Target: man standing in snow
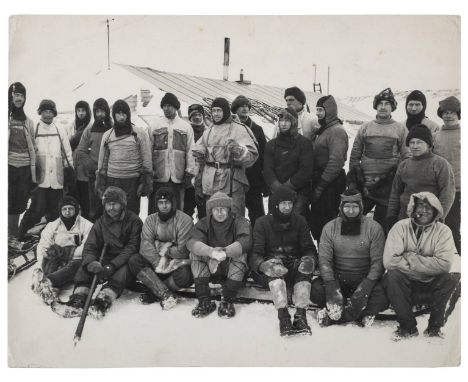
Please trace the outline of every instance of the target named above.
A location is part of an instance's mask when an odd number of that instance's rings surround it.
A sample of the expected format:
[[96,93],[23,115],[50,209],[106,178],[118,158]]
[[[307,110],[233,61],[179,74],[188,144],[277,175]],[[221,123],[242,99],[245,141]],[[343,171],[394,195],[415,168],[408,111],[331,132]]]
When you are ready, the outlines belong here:
[[[194,184],[190,183],[185,185],[184,206],[184,212],[192,218],[196,206],[198,220],[206,216],[206,202],[203,195],[201,180],[201,177],[203,170],[202,166],[198,170],[194,180]],[[201,138],[206,128],[205,119],[204,121],[205,113],[203,106],[198,104],[191,104],[188,109],[188,114],[190,123],[193,130],[195,144]],[[197,167],[197,161],[194,166]]]
[[[286,102],[286,107],[291,108],[295,110],[298,116],[298,126],[297,128],[298,134],[302,135],[308,139],[312,139],[313,135],[318,129],[320,127],[317,120],[307,109],[306,102],[307,102],[305,93],[298,87],[294,86],[286,89],[284,94],[284,98]],[[279,126],[275,126],[275,130],[273,136],[276,137],[280,132]]]
[[23,217],[19,229],[18,237],[21,241],[29,229],[33,227],[45,215],[48,222],[55,220],[59,215],[58,206],[60,201],[63,196],[63,188],[69,181],[67,176],[73,169],[72,151],[69,142],[68,136],[65,130],[61,126],[54,124],[54,119],[57,115],[55,102],[46,99],[41,101],[38,110],[40,117],[40,122],[36,125],[35,134],[38,150],[37,155],[40,171],[37,177],[38,186],[33,193],[30,206]]
[[[272,195],[272,213],[258,219],[253,232],[254,238],[253,249],[249,261],[254,279],[259,283],[270,288],[278,314],[281,336],[305,333],[311,334],[311,330],[307,322],[306,309],[310,303],[310,295],[312,275],[317,263],[317,252],[312,240],[309,228],[304,217],[293,212],[293,205],[296,197],[295,192],[285,186],[279,186]],[[293,288],[292,299],[296,309],[293,325],[288,309],[288,288]]]
[[73,155],[73,159],[76,169],[77,183],[71,193],[77,199],[80,206],[81,214],[83,217],[88,218],[89,214],[88,182],[88,174],[85,166],[78,159],[78,153],[77,148],[80,142],[82,136],[85,129],[91,126],[91,111],[89,105],[86,101],[78,101],[75,106],[75,118],[69,127],[68,134]]
[[257,218],[265,215],[263,200],[263,195],[267,197],[268,193],[262,172],[263,170],[263,159],[266,141],[266,139],[262,127],[253,122],[249,115],[251,107],[251,103],[249,99],[242,95],[233,100],[231,107],[231,112],[237,115],[241,123],[248,127],[254,135],[259,156],[253,165],[245,170],[249,184],[249,189],[246,193],[246,206],[248,210],[249,217],[252,227],[254,226]]
[[221,192],[216,192],[207,202],[207,216],[196,223],[191,233],[187,244],[192,262],[191,267],[194,279],[196,295],[199,301],[192,313],[193,317],[203,317],[213,312],[216,308],[216,304],[212,301],[209,283],[213,277],[222,279],[222,298],[218,310],[218,316],[229,319],[235,315],[235,308],[233,303],[239,289],[242,285],[246,273],[248,269],[247,260],[247,254],[252,246],[252,235],[250,223],[247,219],[232,212],[233,206],[232,198]]
[[74,277],[81,265],[83,248],[92,227],[92,223],[80,216],[80,207],[76,199],[70,196],[65,196],[61,201],[59,206],[60,214],[59,218],[52,222],[48,223],[41,233],[41,238],[37,247],[37,258],[42,267],[35,269],[33,276],[33,282],[32,289],[36,294],[40,295],[45,303],[49,305],[56,300],[60,289],[68,284],[73,282]]
[[[104,213],[94,224],[85,243],[82,254],[83,262],[74,279],[75,287],[67,305],[77,308],[83,308],[92,282],[93,276],[97,274],[101,281],[107,281],[93,302],[90,308],[90,314],[99,319],[103,317],[110,308],[114,300],[118,298],[126,287],[136,280],[130,271],[128,262],[131,257],[139,252],[142,227],[143,223],[137,215],[127,208],[126,193],[118,187],[110,186],[104,192],[102,201],[104,208]],[[98,260],[105,244],[108,244],[107,251],[101,264]]]
[[195,163],[192,154],[192,150],[194,142],[194,135],[193,130],[190,125],[178,116],[178,112],[180,108],[180,102],[174,94],[170,93],[166,93],[161,100],[160,105],[163,110],[164,114],[155,124],[151,126],[149,132],[152,156],[153,182],[153,192],[149,198],[148,207],[148,214],[154,213],[156,209],[155,193],[159,187],[168,187],[172,188],[177,200],[177,209],[183,210],[185,187],[191,185],[191,180],[195,173]]
[[339,207],[339,216],[325,225],[322,234],[319,247],[319,258],[320,278],[315,279],[312,285],[311,300],[320,307],[327,307],[318,312],[317,318],[321,326],[326,326],[358,320],[365,326],[371,325],[377,313],[387,308],[388,302],[380,280],[384,271],[382,259],[385,242],[385,237],[382,227],[371,218],[363,216],[363,204],[361,194],[355,190],[346,190],[341,196],[341,203]]
[[102,215],[102,202],[95,188],[96,174],[102,137],[105,132],[112,128],[113,125],[110,114],[110,109],[106,100],[102,98],[98,98],[93,105],[93,112],[94,120],[93,124],[84,130],[78,146],[76,150],[78,163],[83,166],[88,177],[88,191],[89,213],[89,219],[93,222]]
[[96,189],[101,196],[105,189],[110,186],[118,187],[124,190],[127,196],[128,208],[138,215],[140,210],[140,197],[149,195],[152,191],[152,169],[150,143],[147,133],[140,129],[132,125],[130,109],[127,103],[122,100],[117,100],[112,107],[112,114],[114,121],[114,127],[103,134],[102,138],[99,156],[98,168],[96,174]]
[[386,88],[374,97],[373,106],[377,112],[376,119],[361,126],[356,135],[350,157],[348,180],[348,188],[362,190],[364,206],[364,216],[375,207],[374,219],[385,228],[388,200],[390,195],[393,178],[399,162],[409,156],[409,151],[405,144],[408,131],[403,125],[393,120],[391,113],[396,110],[397,102],[390,88]]
[[278,136],[268,142],[265,146],[264,165],[263,172],[266,183],[270,191],[270,195],[275,192],[279,186],[284,185],[297,193],[294,205],[294,211],[304,217],[308,216],[308,196],[310,192],[310,184],[313,171],[313,149],[312,142],[298,133],[297,128],[297,114],[295,110],[289,107],[280,111],[278,115],[280,132]]
[[245,216],[245,193],[250,186],[244,169],[253,165],[258,157],[258,151],[254,140],[243,125],[233,120],[228,101],[223,98],[217,98],[212,102],[211,111],[214,125],[208,128],[195,146],[193,154],[198,162],[203,166],[202,181],[202,188],[206,200],[218,191],[228,194],[232,199],[232,211],[239,216]]
[[26,97],[26,88],[19,82],[12,83],[8,90],[8,235],[9,243],[18,246],[17,238],[18,234],[18,224],[20,215],[26,210],[32,184],[37,183],[36,176],[37,151],[33,121],[25,115],[24,108]]
[[346,187],[346,178],[344,167],[346,160],[348,148],[348,136],[338,116],[337,103],[331,94],[320,98],[317,102],[316,107],[316,113],[319,121],[320,127],[313,137],[313,145],[314,165],[312,183],[310,224],[313,237],[319,242],[323,227],[337,216],[340,203],[340,196]]
[[160,187],[156,192],[156,213],[149,215],[145,221],[143,226],[141,238],[140,253],[132,256],[129,261],[129,266],[132,274],[148,288],[150,293],[142,294],[139,298],[146,304],[159,301],[164,310],[172,308],[177,302],[173,293],[174,292],[192,285],[193,280],[190,268],[189,252],[186,245],[193,223],[192,218],[176,208],[176,198],[171,187]]
[[412,308],[414,304],[421,303],[417,295],[430,294],[430,301],[423,301],[432,305],[427,329],[423,332],[426,337],[443,337],[441,330],[448,318],[446,312],[450,301],[459,281],[457,275],[449,272],[456,253],[456,249],[450,229],[440,221],[443,215],[442,205],[435,195],[429,192],[421,192],[411,195],[408,207],[408,218],[397,222],[389,232],[384,251],[383,262],[387,272],[384,277],[384,285],[390,302],[396,313],[399,326],[392,338],[396,341],[418,335],[417,323]]
[[422,124],[428,127],[432,134],[435,134],[439,129],[439,125],[435,122],[429,119],[425,114],[427,103],[424,93],[418,90],[413,90],[415,91],[410,92],[406,99],[406,113],[407,115],[406,126],[409,131],[414,125]]
[[451,164],[455,179],[455,199],[445,219],[445,224],[451,229],[458,253],[461,255],[461,237],[460,233],[461,211],[461,170],[460,166],[461,158],[461,132],[460,128],[461,108],[461,102],[455,97],[451,96],[439,102],[438,115],[444,122],[442,128],[434,136],[434,144],[433,153],[446,159]]

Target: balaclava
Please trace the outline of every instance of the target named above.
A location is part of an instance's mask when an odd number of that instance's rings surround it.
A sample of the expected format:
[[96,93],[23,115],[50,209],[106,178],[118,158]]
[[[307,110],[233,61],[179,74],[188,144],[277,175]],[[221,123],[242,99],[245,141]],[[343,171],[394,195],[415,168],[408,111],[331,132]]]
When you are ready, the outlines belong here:
[[[341,200],[339,208],[339,215],[342,219],[341,228],[341,235],[348,236],[355,236],[360,235],[361,227],[361,220],[363,212],[363,204],[362,197],[359,191],[351,189],[347,189],[341,196]],[[360,208],[360,212],[357,217],[351,218],[344,214],[343,209],[344,204],[349,202],[358,204]]]
[[282,137],[295,137],[298,133],[298,113],[292,107],[288,107],[288,108],[283,109],[282,108],[278,114],[278,118],[280,119],[284,118],[288,119],[291,123],[291,125],[290,129],[286,132],[281,132],[281,130],[279,130],[279,136]]
[[[93,125],[91,129],[92,132],[101,132],[103,133],[111,128],[112,128],[112,121],[110,115],[110,109],[108,104],[106,100],[101,97],[94,102],[93,107],[93,113],[94,121]],[[96,112],[98,109],[103,110],[105,114],[104,120],[100,120],[96,118]]]
[[218,107],[222,109],[223,113],[223,118],[218,122],[212,121],[216,125],[220,125],[227,121],[227,120],[231,118],[231,113],[229,103],[225,98],[217,98],[213,100],[213,102],[210,108]]
[[[407,116],[406,125],[408,130],[414,126],[420,124],[425,117],[425,112],[427,105],[426,97],[422,92],[418,90],[414,90],[407,96],[406,101],[405,107]],[[408,113],[407,108],[409,101],[418,101],[422,103],[423,108],[420,113],[413,115]]]
[[[165,222],[173,216],[176,212],[176,198],[171,188],[165,187],[160,187],[156,192],[155,199],[156,205],[156,209],[158,212],[158,216],[161,221]],[[169,200],[171,203],[171,209],[168,213],[164,213],[164,214],[158,209],[157,202],[161,200]]]
[[[80,211],[80,206],[76,199],[73,197],[68,195],[63,197],[59,204],[59,214],[60,218],[68,230],[70,230],[73,226]],[[70,205],[74,207],[75,209],[75,213],[73,217],[65,218],[62,214],[62,207],[66,206],[70,206]]]
[[[131,113],[129,105],[125,101],[121,100],[117,100],[112,107],[112,115],[114,122],[114,129],[116,137],[127,134],[131,134],[132,130],[131,117]],[[122,124],[118,123],[115,114],[122,112],[127,116],[126,121]]]
[[[76,103],[75,108],[75,127],[77,131],[82,130],[88,125],[91,119],[91,112],[89,104],[85,101],[81,100]],[[79,108],[84,108],[86,111],[86,115],[84,119],[79,119],[77,116],[77,109]]]
[[279,207],[280,202],[289,201],[296,202],[296,193],[287,186],[281,185],[275,191],[272,196],[272,214],[281,224],[288,223],[291,219],[293,212],[291,212],[288,216],[280,212]]
[[[26,89],[23,84],[19,82],[14,82],[16,83],[11,84],[8,90],[8,116],[18,121],[25,121],[27,118],[24,112],[24,105],[26,101]],[[18,93],[23,94],[25,99],[22,107],[18,108],[13,104],[13,93]]]

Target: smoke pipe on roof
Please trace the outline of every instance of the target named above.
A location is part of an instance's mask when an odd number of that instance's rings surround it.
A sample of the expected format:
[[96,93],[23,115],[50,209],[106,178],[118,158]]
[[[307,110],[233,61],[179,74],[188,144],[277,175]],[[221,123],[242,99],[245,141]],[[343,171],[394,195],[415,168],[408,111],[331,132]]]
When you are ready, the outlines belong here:
[[229,66],[230,46],[230,38],[226,37],[224,39],[224,53],[223,72],[223,79],[224,81],[228,81],[229,73]]

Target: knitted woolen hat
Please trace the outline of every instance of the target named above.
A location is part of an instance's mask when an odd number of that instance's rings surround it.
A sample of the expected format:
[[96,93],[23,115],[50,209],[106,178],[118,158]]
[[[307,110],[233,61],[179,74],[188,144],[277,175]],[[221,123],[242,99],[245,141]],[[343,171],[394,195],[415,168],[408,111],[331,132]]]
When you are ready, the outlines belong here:
[[174,94],[170,93],[166,93],[161,100],[160,105],[161,109],[166,104],[172,105],[175,109],[179,110],[180,108],[180,103],[178,99]]
[[219,125],[223,123],[227,120],[228,120],[231,115],[231,111],[230,109],[229,102],[224,98],[219,97],[219,98],[214,99],[212,103],[211,108],[217,107],[222,109],[223,111],[223,118],[218,122],[214,122],[213,120],[213,123]]
[[411,128],[408,133],[406,140],[406,146],[409,146],[409,143],[412,138],[417,138],[422,140],[427,143],[429,147],[433,147],[433,139],[432,134],[430,130],[426,125],[422,124],[418,124]]
[[374,97],[373,106],[374,109],[377,110],[377,106],[381,101],[385,100],[390,102],[392,106],[392,111],[396,110],[397,106],[397,102],[391,89],[392,88],[386,88]]
[[439,102],[439,107],[437,111],[437,115],[441,118],[442,118],[443,112],[446,111],[452,111],[457,113],[459,119],[461,119],[461,104],[459,100],[455,97],[451,96]]
[[304,92],[299,88],[294,86],[295,87],[292,87],[285,89],[284,98],[285,98],[288,96],[292,96],[298,100],[303,106],[306,102],[306,97]]
[[280,202],[286,201],[290,201],[295,202],[296,200],[296,192],[287,186],[281,185],[273,192],[272,197],[272,205],[275,206],[279,205]]
[[360,206],[361,212],[362,214],[363,208],[363,202],[361,193],[357,190],[353,189],[346,189],[343,194],[340,195],[341,200],[340,203],[340,210],[342,210],[343,205],[346,203],[356,203]]
[[211,196],[211,198],[207,201],[206,206],[207,211],[211,211],[213,208],[218,207],[224,207],[232,209],[232,198],[225,194],[225,193],[219,191],[217,192]]
[[45,99],[41,101],[37,112],[38,112],[39,116],[44,110],[50,110],[53,112],[54,116],[57,116],[57,112],[56,105],[54,101],[47,99]]
[[201,113],[204,117],[205,115],[205,114],[203,106],[199,104],[193,104],[188,107],[188,116],[189,120],[194,113]]
[[66,195],[60,200],[59,205],[59,210],[60,210],[65,206],[73,206],[75,209],[75,215],[77,215],[78,214],[80,210],[80,206],[77,200],[73,197],[69,195]]
[[104,192],[102,199],[102,204],[104,205],[109,202],[113,202],[122,204],[125,208],[127,205],[127,199],[125,191],[118,187],[113,186],[109,186]]
[[241,95],[237,97],[236,97],[232,103],[231,107],[231,111],[232,113],[236,113],[238,108],[241,106],[247,105],[249,108],[250,110],[251,108],[251,104],[250,100],[246,97],[242,95]]

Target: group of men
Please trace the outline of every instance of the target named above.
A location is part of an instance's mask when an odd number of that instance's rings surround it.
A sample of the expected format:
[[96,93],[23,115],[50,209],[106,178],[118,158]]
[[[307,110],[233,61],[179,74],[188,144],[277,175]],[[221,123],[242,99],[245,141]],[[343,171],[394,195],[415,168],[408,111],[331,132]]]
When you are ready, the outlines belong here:
[[[416,290],[431,293],[431,317],[425,334],[438,337],[447,317],[447,303],[455,301],[461,276],[449,272],[455,256],[460,253],[460,102],[454,96],[441,101],[438,112],[444,123],[441,129],[425,116],[426,100],[423,93],[414,90],[406,99],[407,127],[390,118],[398,104],[389,88],[375,96],[376,120],[361,125],[353,145],[348,175],[344,172],[349,138],[338,115],[337,105],[332,95],[321,97],[316,104],[316,119],[307,110],[305,93],[297,87],[285,89],[286,108],[279,110],[274,136],[268,142],[261,127],[250,118],[251,100],[241,95],[230,104],[225,98],[215,98],[210,106],[211,124],[207,126],[203,105],[191,105],[188,110],[189,124],[180,117],[180,102],[174,94],[166,93],[160,103],[164,116],[145,129],[134,126],[129,105],[120,99],[110,108],[102,97],[93,103],[93,123],[86,101],[76,103],[74,122],[68,131],[53,122],[57,112],[54,101],[42,100],[38,110],[40,122],[35,126],[23,111],[27,89],[19,82],[9,87],[9,237],[11,245],[20,245],[28,230],[45,215],[48,223],[43,231],[37,252],[42,266],[34,272],[33,288],[49,305],[57,301],[60,287],[73,282],[75,287],[68,304],[79,309],[84,305],[94,274],[105,283],[89,310],[96,317],[103,317],[117,298],[138,279],[149,291],[141,296],[144,302],[158,301],[165,310],[177,303],[175,292],[194,284],[198,302],[192,313],[195,317],[204,317],[216,309],[208,283],[219,280],[222,284],[222,297],[217,314],[228,318],[235,315],[234,300],[248,275],[270,290],[278,315],[281,336],[311,332],[305,312],[311,301],[323,308],[316,316],[322,326],[353,321],[369,326],[377,313],[393,305],[400,325],[394,339],[408,338],[418,334],[412,308]],[[148,217],[143,224],[139,217],[141,196],[148,196]],[[291,301],[296,309],[293,322],[287,308]],[[263,196],[269,196],[267,216],[263,206]],[[195,225],[192,218],[196,207],[199,218]],[[364,216],[374,208],[373,219]],[[18,217],[26,210],[20,225]],[[250,221],[244,218],[247,207]],[[318,253],[312,239],[318,242]],[[321,276],[313,278],[317,269]]]

